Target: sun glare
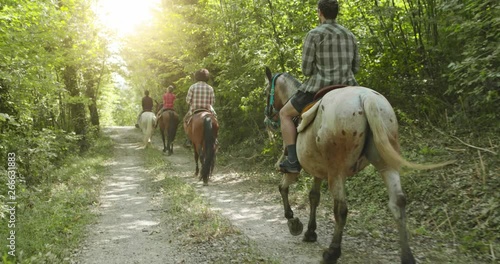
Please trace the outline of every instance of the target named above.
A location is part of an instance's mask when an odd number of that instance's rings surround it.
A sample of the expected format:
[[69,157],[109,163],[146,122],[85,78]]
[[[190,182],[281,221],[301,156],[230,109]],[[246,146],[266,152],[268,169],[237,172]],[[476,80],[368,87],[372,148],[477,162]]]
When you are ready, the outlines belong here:
[[146,22],[151,19],[152,13],[152,9],[158,6],[160,0],[97,0],[96,11],[102,23],[107,27],[120,35],[124,35],[132,33],[137,29],[136,27],[140,24]]

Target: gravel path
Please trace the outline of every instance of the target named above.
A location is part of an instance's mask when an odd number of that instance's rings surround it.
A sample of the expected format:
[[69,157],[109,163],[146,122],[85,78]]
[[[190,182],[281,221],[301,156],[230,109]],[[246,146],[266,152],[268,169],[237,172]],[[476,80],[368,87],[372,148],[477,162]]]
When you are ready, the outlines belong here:
[[139,143],[140,135],[134,127],[111,127],[104,131],[115,141],[114,158],[110,166],[109,175],[105,176],[104,188],[101,192],[100,203],[98,210],[99,217],[97,223],[89,227],[89,235],[75,263],[87,264],[136,263],[176,263],[177,248],[171,248],[168,242],[172,235],[166,230],[161,230],[159,211],[158,205],[154,203],[153,196],[148,187],[146,171],[143,166],[144,162],[140,154],[141,149]]

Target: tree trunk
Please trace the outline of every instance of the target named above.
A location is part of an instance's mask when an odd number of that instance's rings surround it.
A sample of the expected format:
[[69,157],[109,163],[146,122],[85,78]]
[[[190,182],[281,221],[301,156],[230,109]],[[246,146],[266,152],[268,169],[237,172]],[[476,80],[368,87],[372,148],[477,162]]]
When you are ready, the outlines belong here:
[[67,90],[68,90],[70,97],[69,107],[70,111],[70,121],[72,129],[75,133],[77,135],[81,136],[79,141],[80,151],[85,151],[88,149],[87,132],[87,123],[85,105],[81,97],[77,79],[77,71],[75,65],[67,65],[64,70],[63,75],[64,82]]

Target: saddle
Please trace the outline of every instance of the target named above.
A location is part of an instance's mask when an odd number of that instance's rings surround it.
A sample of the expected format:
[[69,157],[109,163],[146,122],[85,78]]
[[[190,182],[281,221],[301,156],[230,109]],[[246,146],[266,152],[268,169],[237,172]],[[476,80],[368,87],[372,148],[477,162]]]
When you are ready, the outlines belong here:
[[309,126],[309,124],[313,121],[315,117],[320,104],[317,102],[321,101],[323,96],[329,92],[336,89],[347,87],[347,85],[330,85],[332,86],[327,86],[320,89],[315,95],[313,101],[305,107],[304,108],[301,113],[301,121],[298,126],[297,128],[297,132],[299,133]]
[[206,112],[210,113],[213,117],[214,118],[216,119],[216,116],[214,115],[213,114],[210,110],[202,108],[198,109],[195,109],[191,115],[187,118],[186,117],[185,124],[188,125],[191,123],[191,122],[193,115],[198,114],[196,113]]

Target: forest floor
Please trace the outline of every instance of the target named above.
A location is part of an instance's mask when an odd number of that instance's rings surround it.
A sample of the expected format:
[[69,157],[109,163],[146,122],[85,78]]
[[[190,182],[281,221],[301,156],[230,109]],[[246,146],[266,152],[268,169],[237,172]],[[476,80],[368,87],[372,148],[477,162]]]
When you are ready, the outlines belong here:
[[[146,151],[140,147],[141,131],[132,127],[109,127],[103,131],[115,141],[114,156],[104,182],[99,205],[95,210],[98,215],[96,223],[88,227],[88,234],[81,248],[76,251],[72,263],[245,263],[319,263],[323,249],[328,247],[334,227],[330,204],[321,204],[318,210],[318,241],[314,243],[302,243],[302,236],[293,236],[289,234],[281,203],[281,199],[275,185],[258,183],[252,180],[251,174],[241,172],[230,166],[216,168],[208,186],[204,186],[194,175],[194,163],[191,149],[176,145],[173,156],[160,155],[161,140],[157,134],[153,141],[154,150],[169,166],[169,171],[164,174],[153,174],[148,166]],[[163,198],[168,189],[163,183],[166,177],[177,177],[185,184],[191,186],[209,206],[211,210],[221,215],[236,231],[202,240],[187,239],[182,227],[194,223],[179,223],[169,200]],[[349,231],[344,234],[342,256],[339,263],[400,263],[397,239],[397,231],[390,227],[381,226],[382,237],[352,236]],[[455,249],[444,250],[435,246],[435,242],[429,239],[419,238],[410,242],[418,263],[471,263],[467,258],[457,262],[457,253]],[[294,208],[295,215],[299,217],[307,228],[308,208]],[[359,225],[356,230],[363,230]]]

